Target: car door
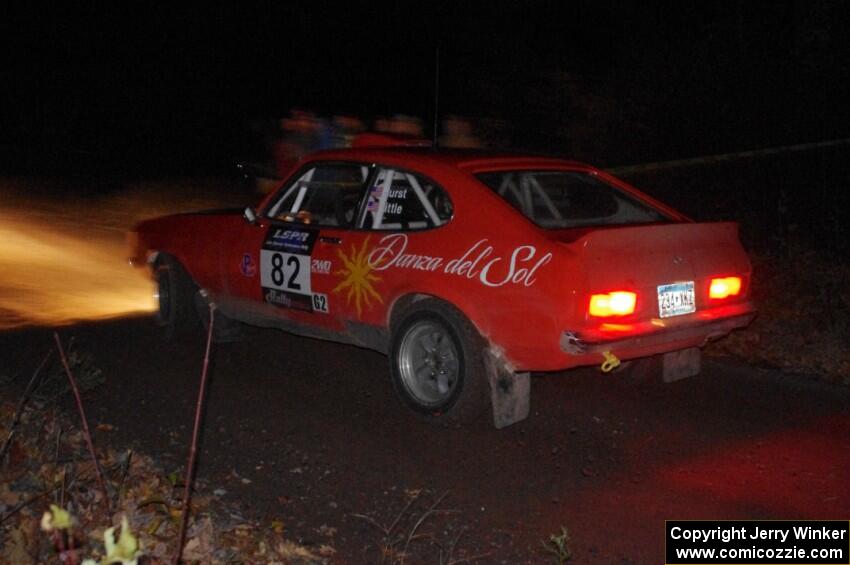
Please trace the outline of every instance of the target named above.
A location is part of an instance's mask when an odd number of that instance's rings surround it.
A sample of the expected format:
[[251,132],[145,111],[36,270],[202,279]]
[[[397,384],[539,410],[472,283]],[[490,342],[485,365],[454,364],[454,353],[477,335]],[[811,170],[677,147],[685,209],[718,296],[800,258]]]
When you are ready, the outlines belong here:
[[[452,216],[452,205],[443,189],[423,176],[393,167],[352,163],[319,162],[302,169],[281,190],[255,224],[245,223],[229,254],[229,293],[257,305],[265,317],[290,319],[306,325],[341,331],[353,324],[381,327],[386,323],[387,310],[399,293],[410,287],[411,277],[423,275],[422,264],[410,269],[403,266],[414,257],[408,253],[432,253],[439,245],[439,235],[431,229],[447,222]],[[415,255],[418,261],[425,259],[426,255]]]
[[366,185],[374,186],[376,166],[363,164],[357,166],[356,170],[336,171],[340,181],[335,200],[334,219],[323,221],[316,234],[316,241],[312,248],[310,268],[314,311],[322,313],[338,327],[343,328],[354,322],[380,319],[386,309],[381,296],[377,294],[373,285],[375,278],[368,263],[370,253],[374,238],[362,225],[366,209],[364,198]]
[[338,277],[345,245],[354,245],[363,236],[354,229],[360,210],[365,186],[371,167],[355,163],[318,162],[296,173],[294,180],[282,189],[277,199],[272,201],[262,220],[268,225],[260,240],[255,242],[258,274],[256,295],[271,315],[284,317],[307,325],[337,330],[341,329],[341,313],[336,310],[340,294]]
[[[359,324],[377,327],[385,326],[387,319],[387,311],[399,294],[415,285],[416,278],[426,274],[425,264],[429,258],[433,267],[436,260],[423,255],[412,256],[408,252],[413,248],[424,251],[435,250],[433,228],[444,224],[452,216],[452,207],[445,192],[433,182],[422,176],[396,167],[375,165],[368,176],[368,187],[360,203],[354,229],[322,228],[315,249],[314,266],[331,273],[331,277],[321,279],[330,290],[325,293],[333,315],[342,325]],[[406,265],[415,259],[417,264]]]

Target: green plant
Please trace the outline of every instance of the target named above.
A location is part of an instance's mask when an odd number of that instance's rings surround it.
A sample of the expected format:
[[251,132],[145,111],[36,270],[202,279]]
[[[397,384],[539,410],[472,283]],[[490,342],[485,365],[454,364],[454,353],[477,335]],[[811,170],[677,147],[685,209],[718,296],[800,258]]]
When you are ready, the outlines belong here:
[[116,542],[115,533],[115,526],[104,531],[104,540],[105,556],[99,561],[87,559],[80,562],[77,549],[78,543],[73,531],[74,519],[67,511],[51,503],[50,508],[43,516],[41,522],[41,529],[49,534],[59,557],[60,562],[72,565],[108,565],[118,563],[125,565],[137,565],[138,558],[141,554],[137,538],[132,534],[126,517],[122,517],[120,533]]
[[541,542],[544,551],[552,556],[555,563],[562,565],[568,562],[572,557],[572,551],[568,545],[570,539],[568,530],[562,525],[560,534],[550,534],[548,541]]

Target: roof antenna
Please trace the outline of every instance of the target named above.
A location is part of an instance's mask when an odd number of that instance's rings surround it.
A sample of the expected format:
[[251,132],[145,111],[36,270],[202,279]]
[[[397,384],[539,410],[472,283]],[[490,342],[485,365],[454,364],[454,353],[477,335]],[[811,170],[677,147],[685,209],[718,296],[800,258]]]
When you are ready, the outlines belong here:
[[436,47],[435,66],[434,114],[433,133],[433,140],[432,145],[433,149],[438,149],[438,132],[439,100],[439,74],[440,70],[439,66],[440,62],[440,50],[439,45]]

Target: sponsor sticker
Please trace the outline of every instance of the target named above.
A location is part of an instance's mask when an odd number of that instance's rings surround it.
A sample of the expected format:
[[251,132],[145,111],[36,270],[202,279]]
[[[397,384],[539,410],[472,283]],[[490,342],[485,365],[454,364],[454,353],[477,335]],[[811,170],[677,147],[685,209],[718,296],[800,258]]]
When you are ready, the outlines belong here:
[[541,253],[534,245],[524,245],[513,248],[509,255],[497,252],[487,239],[481,239],[466,250],[462,256],[449,259],[443,256],[412,253],[408,251],[408,235],[403,233],[384,235],[368,255],[368,262],[373,271],[382,271],[392,268],[400,268],[443,273],[477,280],[486,287],[499,287],[507,285],[519,285],[530,287],[535,283],[538,272],[553,259],[551,253]]
[[240,264],[240,272],[243,276],[248,277],[253,277],[256,275],[257,267],[255,262],[251,254],[245,253],[242,257]]
[[311,296],[297,295],[273,289],[265,289],[264,296],[266,302],[274,305],[297,310],[313,312]]

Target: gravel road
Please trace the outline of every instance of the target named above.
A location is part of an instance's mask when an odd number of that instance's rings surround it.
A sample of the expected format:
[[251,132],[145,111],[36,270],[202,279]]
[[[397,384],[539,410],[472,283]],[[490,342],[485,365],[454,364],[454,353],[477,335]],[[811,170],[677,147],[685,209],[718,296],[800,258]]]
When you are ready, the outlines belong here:
[[[389,526],[411,498],[418,497],[396,529],[408,529],[444,493],[439,509],[453,512],[429,516],[420,530],[435,537],[411,542],[412,563],[438,563],[440,543],[445,549],[462,530],[454,555],[484,555],[480,563],[546,563],[540,541],[566,526],[576,563],[660,563],[663,555],[664,519],[847,519],[850,498],[850,390],[721,360],[707,360],[702,375],[677,383],[635,382],[589,369],[533,378],[531,418],[499,432],[486,423],[462,428],[424,423],[401,408],[392,395],[385,357],[369,351],[257,329],[249,331],[245,341],[215,346],[198,477],[221,495],[242,501],[246,517],[268,521],[280,520],[291,537],[306,544],[334,543],[339,563],[376,563],[383,536],[376,525]],[[149,317],[70,326],[60,331],[65,339],[74,336],[80,350],[91,352],[108,381],[87,398],[91,420],[114,425],[112,432],[101,432],[98,441],[133,446],[157,457],[167,469],[179,469],[185,458],[203,353],[201,333],[170,344],[161,338]],[[51,341],[47,330],[33,329],[0,333],[0,355],[10,374],[27,374]]]

